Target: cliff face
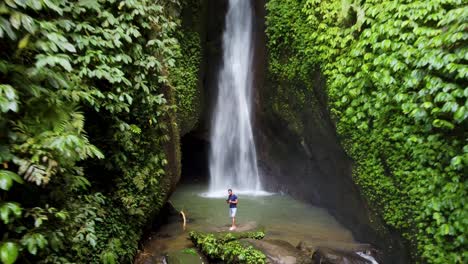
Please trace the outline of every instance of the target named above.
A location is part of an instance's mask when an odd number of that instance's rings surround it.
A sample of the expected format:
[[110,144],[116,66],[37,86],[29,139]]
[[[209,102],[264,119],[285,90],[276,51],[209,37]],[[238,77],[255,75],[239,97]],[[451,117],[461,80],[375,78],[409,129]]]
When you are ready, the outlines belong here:
[[[264,185],[269,189],[288,193],[297,198],[327,209],[340,222],[353,232],[354,237],[361,242],[370,243],[386,251],[390,246],[397,250],[389,250],[386,254],[391,263],[406,263],[399,257],[400,253],[405,251],[397,234],[392,234],[373,214],[352,179],[352,171],[353,163],[344,152],[335,133],[335,130],[326,110],[326,103],[318,99],[321,95],[307,89],[305,84],[297,83],[293,81],[277,80],[269,76],[260,92],[258,101],[261,105],[257,114],[257,145],[258,157]],[[296,90],[297,93],[285,93],[284,90],[291,91]],[[315,81],[321,82],[318,73]]]

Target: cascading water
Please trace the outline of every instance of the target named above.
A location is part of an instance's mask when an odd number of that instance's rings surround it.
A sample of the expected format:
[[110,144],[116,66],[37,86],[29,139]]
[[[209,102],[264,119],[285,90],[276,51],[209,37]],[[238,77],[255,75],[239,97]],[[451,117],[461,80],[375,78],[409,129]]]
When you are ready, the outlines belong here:
[[228,188],[232,188],[238,193],[260,193],[261,187],[257,165],[255,145],[252,131],[251,120],[252,74],[252,60],[253,56],[252,37],[252,13],[250,0],[230,0],[226,20],[226,25],[223,37],[223,65],[219,74],[217,102],[215,109],[211,132],[210,169],[210,184],[209,195],[224,194]]

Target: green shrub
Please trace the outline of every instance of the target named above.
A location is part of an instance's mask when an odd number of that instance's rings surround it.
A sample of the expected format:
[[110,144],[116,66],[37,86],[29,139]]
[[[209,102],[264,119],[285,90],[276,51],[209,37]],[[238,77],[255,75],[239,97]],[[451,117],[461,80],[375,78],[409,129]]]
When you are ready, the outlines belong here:
[[220,233],[216,234],[191,231],[188,235],[192,241],[200,250],[200,251],[211,259],[216,260],[220,260],[226,263],[248,263],[255,264],[266,263],[266,256],[260,251],[255,249],[251,246],[245,246],[237,240],[244,238],[262,239],[264,236],[264,232],[224,233]]

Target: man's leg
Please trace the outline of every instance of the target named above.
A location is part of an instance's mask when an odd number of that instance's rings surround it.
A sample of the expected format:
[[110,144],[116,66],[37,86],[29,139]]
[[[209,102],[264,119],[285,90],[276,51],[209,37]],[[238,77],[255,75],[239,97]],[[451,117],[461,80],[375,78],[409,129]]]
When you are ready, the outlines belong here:
[[[229,208],[229,218],[230,216],[232,220],[233,214],[232,208]],[[234,229],[233,228],[231,223],[231,227],[228,229],[230,230]]]
[[236,228],[235,223],[236,208],[230,208],[230,215],[232,219],[232,227],[231,225],[230,230],[234,230]]
[[237,208],[232,208],[232,216],[231,214],[232,220],[232,229],[235,229],[236,227],[235,222],[235,218],[237,210]]

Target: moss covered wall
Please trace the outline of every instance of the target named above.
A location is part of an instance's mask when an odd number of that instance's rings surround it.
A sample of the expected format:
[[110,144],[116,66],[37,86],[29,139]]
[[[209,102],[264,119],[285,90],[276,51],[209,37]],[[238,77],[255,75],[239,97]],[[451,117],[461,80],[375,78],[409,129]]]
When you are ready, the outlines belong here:
[[204,33],[203,17],[205,6],[204,1],[196,0],[188,0],[183,2],[182,10],[180,14],[181,20],[181,27],[177,34],[178,40],[180,44],[180,49],[177,55],[177,61],[176,66],[172,71],[171,79],[175,88],[175,100],[177,108],[177,122],[181,136],[192,130],[196,127],[202,111],[203,101],[203,88],[201,78],[203,73],[202,62],[202,53],[203,51],[202,40]]
[[[352,231],[355,238],[362,242],[371,243],[383,250],[387,263],[408,263],[407,250],[399,234],[386,227],[370,208],[352,178],[353,162],[343,149],[328,111],[328,100],[325,87],[326,80],[318,70],[309,72],[306,79],[293,69],[303,67],[301,60],[291,60],[291,54],[296,51],[285,48],[281,51],[280,60],[271,61],[272,56],[279,56],[275,51],[264,47],[271,47],[271,40],[267,39],[264,32],[269,29],[263,18],[266,11],[262,8],[267,1],[258,1],[264,4],[257,4],[257,27],[264,30],[257,30],[257,52],[264,53],[256,56],[264,61],[256,63],[257,70],[256,125],[257,151],[263,182],[269,189],[283,191],[296,197],[327,209],[344,225]],[[295,18],[284,13],[293,26]],[[290,34],[299,34],[296,32],[284,32],[284,39]],[[285,74],[284,69],[289,66],[290,71]],[[284,67],[280,72],[275,67]],[[300,2],[288,1],[296,3],[299,7]],[[298,12],[292,8],[290,12]]]
[[[386,227],[370,208],[352,179],[353,162],[346,154],[340,144],[326,107],[326,102],[318,100],[319,96],[314,91],[313,87],[296,80],[279,80],[269,73],[265,85],[260,94],[262,106],[258,116],[257,146],[259,162],[264,185],[273,190],[286,192],[298,198],[327,209],[341,223],[352,231],[355,238],[360,242],[371,243],[385,252],[386,261],[390,263],[408,263],[406,246],[398,234]],[[323,89],[319,75],[317,73],[317,89]]]
[[[466,236],[468,212],[466,208],[467,189],[468,148],[466,144],[468,122],[466,82],[468,76],[466,71],[467,7],[460,1],[400,1],[282,0],[268,0],[267,5],[268,13],[267,26],[269,57],[269,70],[276,94],[268,98],[272,107],[265,110],[266,116],[277,116],[286,121],[290,139],[304,131],[305,152],[312,152],[317,145],[308,134],[315,133],[303,125],[316,123],[313,115],[302,115],[316,108],[313,102],[305,102],[300,112],[291,111],[291,101],[302,102],[302,91],[314,90],[317,96],[317,88],[329,97],[326,109],[330,109],[340,141],[353,161],[352,179],[358,186],[368,204],[389,227],[402,233],[411,245],[413,262],[426,263],[465,263],[467,243]],[[323,74],[326,85],[311,82],[319,71]],[[321,129],[321,122],[312,129]],[[287,103],[281,101],[285,95]]]

